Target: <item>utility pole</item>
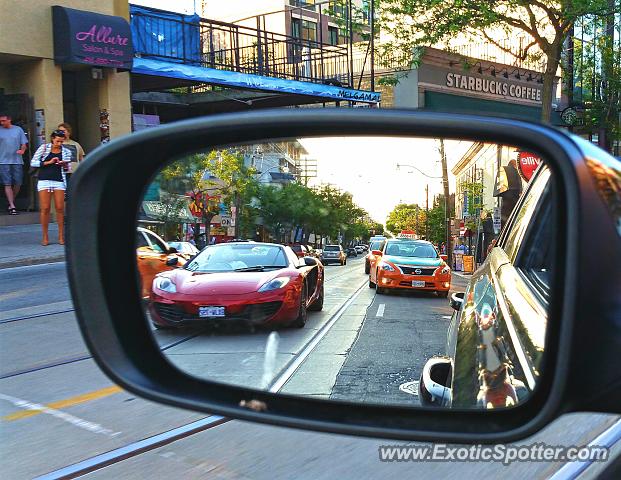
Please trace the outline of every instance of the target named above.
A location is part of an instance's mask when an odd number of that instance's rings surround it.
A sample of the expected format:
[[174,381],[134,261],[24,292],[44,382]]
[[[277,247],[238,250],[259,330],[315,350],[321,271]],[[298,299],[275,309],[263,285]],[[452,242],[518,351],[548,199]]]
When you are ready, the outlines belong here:
[[371,86],[371,91],[375,91],[375,64],[374,66],[375,58],[375,45],[374,41],[375,31],[375,4],[374,0],[371,0],[370,5],[370,22],[371,36],[370,40],[371,44],[370,46],[371,52],[371,81],[370,88]]
[[428,217],[429,207],[428,202],[429,198],[428,193],[429,193],[428,188],[428,183],[425,190],[426,194],[426,204],[425,231],[425,240],[429,241],[428,223]]
[[439,139],[440,145],[439,151],[441,158],[442,170],[443,186],[444,192],[445,214],[446,242],[446,246],[448,258],[448,265],[452,268],[453,265],[451,241],[450,220],[450,213],[449,208],[450,204],[449,199],[449,189],[448,174],[447,161],[445,152],[444,139]]

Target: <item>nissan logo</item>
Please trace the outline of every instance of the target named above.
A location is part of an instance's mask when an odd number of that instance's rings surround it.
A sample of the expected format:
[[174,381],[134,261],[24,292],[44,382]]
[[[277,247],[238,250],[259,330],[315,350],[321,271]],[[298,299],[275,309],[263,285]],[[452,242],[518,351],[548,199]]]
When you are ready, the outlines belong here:
[[418,275],[420,275],[422,272],[422,270],[417,268],[417,269],[414,270],[414,272]]

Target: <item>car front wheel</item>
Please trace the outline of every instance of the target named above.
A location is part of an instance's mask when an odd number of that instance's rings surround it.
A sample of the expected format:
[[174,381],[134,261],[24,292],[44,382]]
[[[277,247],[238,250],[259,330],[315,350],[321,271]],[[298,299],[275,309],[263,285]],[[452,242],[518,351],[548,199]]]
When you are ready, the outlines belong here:
[[301,328],[305,326],[307,318],[307,295],[308,297],[307,288],[307,284],[303,284],[302,291],[300,301],[300,305],[299,309],[298,316],[291,325],[296,328]]

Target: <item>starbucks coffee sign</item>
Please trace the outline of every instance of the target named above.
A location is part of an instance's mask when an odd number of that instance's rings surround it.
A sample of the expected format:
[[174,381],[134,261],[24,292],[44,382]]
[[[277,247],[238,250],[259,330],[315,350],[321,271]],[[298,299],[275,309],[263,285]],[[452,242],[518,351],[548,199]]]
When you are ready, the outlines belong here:
[[462,90],[486,93],[502,96],[534,101],[541,102],[542,89],[534,86],[529,86],[479,77],[468,75],[449,72],[446,75],[446,80],[445,84],[447,87]]
[[469,95],[492,99],[502,99],[506,101],[516,101],[538,105],[542,104],[542,84],[522,79],[513,80],[511,76],[507,79],[502,76],[494,76],[487,74],[479,74],[455,68],[448,68],[431,64],[422,64],[418,70],[418,80],[419,84],[449,93],[453,92],[463,95]]

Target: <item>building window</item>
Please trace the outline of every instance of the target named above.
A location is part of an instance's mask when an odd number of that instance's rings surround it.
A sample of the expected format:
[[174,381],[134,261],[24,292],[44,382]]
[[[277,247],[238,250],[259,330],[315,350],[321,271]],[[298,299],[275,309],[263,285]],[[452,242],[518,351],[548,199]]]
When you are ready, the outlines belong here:
[[292,18],[292,36],[300,39],[315,42],[317,41],[317,23],[311,21],[303,20],[296,18]]
[[291,19],[292,25],[292,33],[291,33],[294,38],[301,38],[301,20],[297,18],[293,18]]
[[338,29],[339,31],[338,27],[334,27],[330,26],[328,27],[329,37],[329,43],[332,45],[337,45],[339,40]]
[[314,11],[315,0],[289,0],[289,5],[295,7],[301,7],[309,10],[313,10]]

